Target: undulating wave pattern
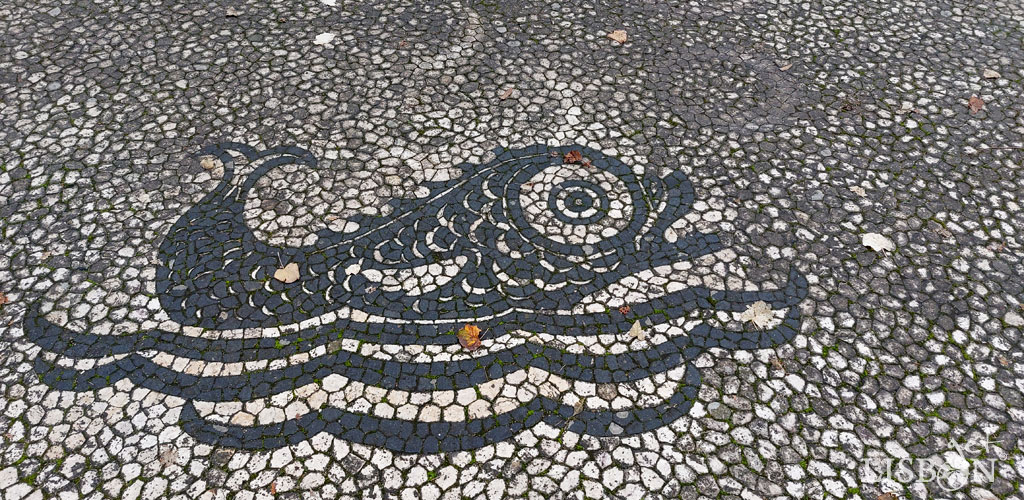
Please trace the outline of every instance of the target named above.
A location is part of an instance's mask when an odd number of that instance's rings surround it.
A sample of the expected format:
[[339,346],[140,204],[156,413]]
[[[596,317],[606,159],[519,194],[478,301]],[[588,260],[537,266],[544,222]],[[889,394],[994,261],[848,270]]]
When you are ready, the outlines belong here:
[[[753,349],[781,345],[800,331],[799,303],[807,294],[807,281],[794,269],[781,287],[732,290],[693,285],[687,276],[668,276],[667,285],[623,309],[582,308],[582,302],[625,278],[675,263],[713,260],[724,250],[716,235],[696,232],[677,237],[669,227],[693,207],[694,191],[687,177],[678,171],[663,177],[582,146],[504,150],[485,165],[462,165],[465,174],[451,181],[427,184],[429,196],[393,201],[389,217],[350,217],[344,232],[321,229],[312,244],[293,247],[269,245],[255,236],[244,217],[247,196],[261,177],[278,167],[317,169],[317,161],[307,151],[292,147],[258,151],[237,143],[210,146],[200,153],[215,156],[225,169],[221,183],[173,225],[160,247],[156,289],[166,319],[156,327],[126,335],[95,334],[68,327],[60,315],[37,305],[26,314],[25,333],[43,350],[34,367],[46,383],[61,390],[92,391],[122,380],[188,401],[181,414],[183,427],[202,441],[243,448],[276,447],[328,432],[344,439],[411,453],[469,449],[507,438],[541,421],[573,431],[601,436],[634,434],[666,425],[688,412],[701,381],[693,360],[708,348]],[[776,318],[771,327],[728,329],[705,320],[705,315],[736,315],[758,301],[767,302]],[[460,348],[454,332],[468,323],[483,330],[483,348],[470,354]],[[289,283],[274,278],[275,271],[290,264],[298,265],[298,279]],[[651,339],[633,339],[627,333],[637,322]],[[236,162],[250,168],[247,177],[236,172]]]

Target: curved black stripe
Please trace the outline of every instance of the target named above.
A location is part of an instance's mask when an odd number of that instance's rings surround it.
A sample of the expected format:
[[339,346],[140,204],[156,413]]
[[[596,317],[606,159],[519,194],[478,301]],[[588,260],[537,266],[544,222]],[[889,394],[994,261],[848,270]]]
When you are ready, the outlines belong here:
[[752,335],[726,331],[703,324],[696,327],[686,336],[679,336],[645,350],[617,354],[589,355],[566,353],[557,348],[529,342],[502,351],[464,360],[419,363],[380,360],[345,351],[329,354],[281,369],[259,370],[240,375],[212,376],[189,375],[154,363],[148,358],[134,354],[117,361],[86,370],[58,366],[37,358],[34,367],[47,385],[64,390],[91,390],[104,387],[123,378],[129,378],[134,384],[167,394],[197,401],[235,401],[266,397],[303,386],[335,373],[372,386],[410,391],[456,390],[481,384],[530,367],[540,368],[568,379],[597,383],[620,383],[633,381],[670,370],[693,359],[708,347],[757,348],[778,344],[794,337],[799,330],[799,311],[792,307],[783,323],[775,328]]
[[599,437],[632,435],[656,429],[671,423],[687,413],[695,400],[700,384],[699,370],[688,364],[684,379],[670,399],[653,407],[618,411],[584,411],[574,414],[574,408],[540,395],[528,403],[507,413],[461,422],[417,422],[359,414],[331,407],[281,423],[249,426],[214,423],[200,417],[190,401],[183,408],[179,418],[185,430],[199,441],[207,444],[246,449],[269,449],[297,443],[310,438],[321,432],[326,432],[348,441],[384,448],[400,453],[432,453],[470,450],[511,438],[517,433],[542,421],[554,426]]
[[[156,350],[182,357],[207,361],[234,362],[278,359],[304,352],[342,338],[405,345],[450,345],[458,342],[451,333],[462,327],[462,322],[445,322],[429,325],[356,322],[348,319],[338,320],[330,324],[270,338],[230,339],[208,339],[155,329],[123,336],[99,335],[76,332],[53,323],[40,314],[38,304],[32,304],[26,314],[24,329],[27,338],[44,349],[69,358],[81,359],[125,354],[147,350]],[[682,290],[632,306],[627,317],[616,311],[563,316],[528,313],[513,313],[497,319],[473,322],[484,330],[484,337],[498,337],[513,329],[571,336],[589,336],[601,334],[617,334],[627,331],[633,322],[649,318],[654,323],[661,323],[665,319],[679,318],[696,309],[736,312],[759,300],[767,302],[775,309],[792,308],[807,295],[806,279],[794,269],[785,288],[768,291],[723,291],[700,287]]]

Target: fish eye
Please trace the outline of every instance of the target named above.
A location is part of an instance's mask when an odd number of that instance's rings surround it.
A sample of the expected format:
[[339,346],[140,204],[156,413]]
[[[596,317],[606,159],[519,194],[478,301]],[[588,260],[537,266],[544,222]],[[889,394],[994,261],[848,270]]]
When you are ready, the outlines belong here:
[[593,244],[617,234],[627,226],[633,214],[632,195],[627,183],[610,172],[593,166],[567,164],[550,166],[539,171],[525,182],[520,192],[520,202],[526,222],[542,235],[558,243],[574,245]]

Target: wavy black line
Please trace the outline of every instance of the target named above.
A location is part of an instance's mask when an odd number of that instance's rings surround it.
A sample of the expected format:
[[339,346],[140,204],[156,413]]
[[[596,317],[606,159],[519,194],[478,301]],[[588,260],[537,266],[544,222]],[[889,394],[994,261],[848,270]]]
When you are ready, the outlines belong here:
[[470,450],[508,439],[542,421],[553,426],[598,437],[628,436],[656,429],[669,424],[686,414],[692,406],[700,385],[699,370],[688,364],[683,381],[670,399],[650,408],[601,411],[584,410],[577,413],[573,407],[539,395],[529,402],[507,413],[459,422],[417,422],[360,414],[332,407],[310,413],[281,423],[247,426],[212,422],[200,416],[192,403],[186,403],[179,416],[184,430],[201,442],[242,449],[270,449],[302,442],[321,432],[326,432],[347,441],[385,448],[398,453],[432,453]]
[[[619,383],[633,381],[670,370],[698,356],[710,340],[727,336],[729,332],[702,324],[694,328],[690,335],[675,337],[644,351],[599,355],[571,354],[556,348],[529,342],[480,357],[453,361],[416,362],[384,361],[345,351],[328,354],[294,365],[278,369],[256,370],[242,375],[206,376],[189,375],[157,364],[138,353],[88,370],[65,367],[37,358],[34,367],[46,384],[57,389],[83,391],[101,388],[125,378],[142,387],[191,400],[222,402],[260,398],[299,388],[335,373],[372,386],[411,391],[456,390],[481,384],[530,367],[540,368],[569,379],[597,383]],[[791,339],[799,331],[799,311],[793,308],[782,323],[773,329],[759,332],[759,346],[774,345]]]
[[[449,345],[457,343],[453,335],[445,335],[462,327],[462,321],[428,325],[393,323],[368,323],[342,319],[327,325],[274,337],[239,339],[208,339],[155,329],[128,335],[98,335],[74,331],[55,324],[39,313],[38,304],[33,304],[26,313],[25,332],[29,340],[46,350],[74,359],[95,358],[151,350],[165,352],[176,356],[207,361],[236,362],[279,359],[308,351],[341,338],[404,345]],[[768,291],[717,291],[701,286],[671,293],[644,303],[632,305],[628,317],[617,311],[561,316],[532,313],[513,313],[503,318],[474,322],[484,330],[485,337],[497,338],[511,330],[520,330],[570,336],[592,336],[602,334],[619,334],[629,329],[633,322],[650,318],[654,324],[668,318],[678,318],[697,309],[733,312],[743,311],[752,302],[765,301],[775,309],[792,308],[807,295],[806,279],[793,269],[784,288]],[[744,348],[757,348],[748,337],[761,335],[756,332],[733,333],[717,338],[707,338],[701,347]]]

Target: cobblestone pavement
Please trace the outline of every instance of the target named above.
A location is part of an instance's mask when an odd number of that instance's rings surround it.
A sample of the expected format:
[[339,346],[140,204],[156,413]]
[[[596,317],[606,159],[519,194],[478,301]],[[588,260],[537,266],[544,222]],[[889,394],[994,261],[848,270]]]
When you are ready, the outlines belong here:
[[0,498],[667,498],[1023,498],[1024,348],[1023,176],[1024,6],[1017,2],[587,2],[388,2],[313,0],[250,2],[41,0],[0,4],[0,392]]

